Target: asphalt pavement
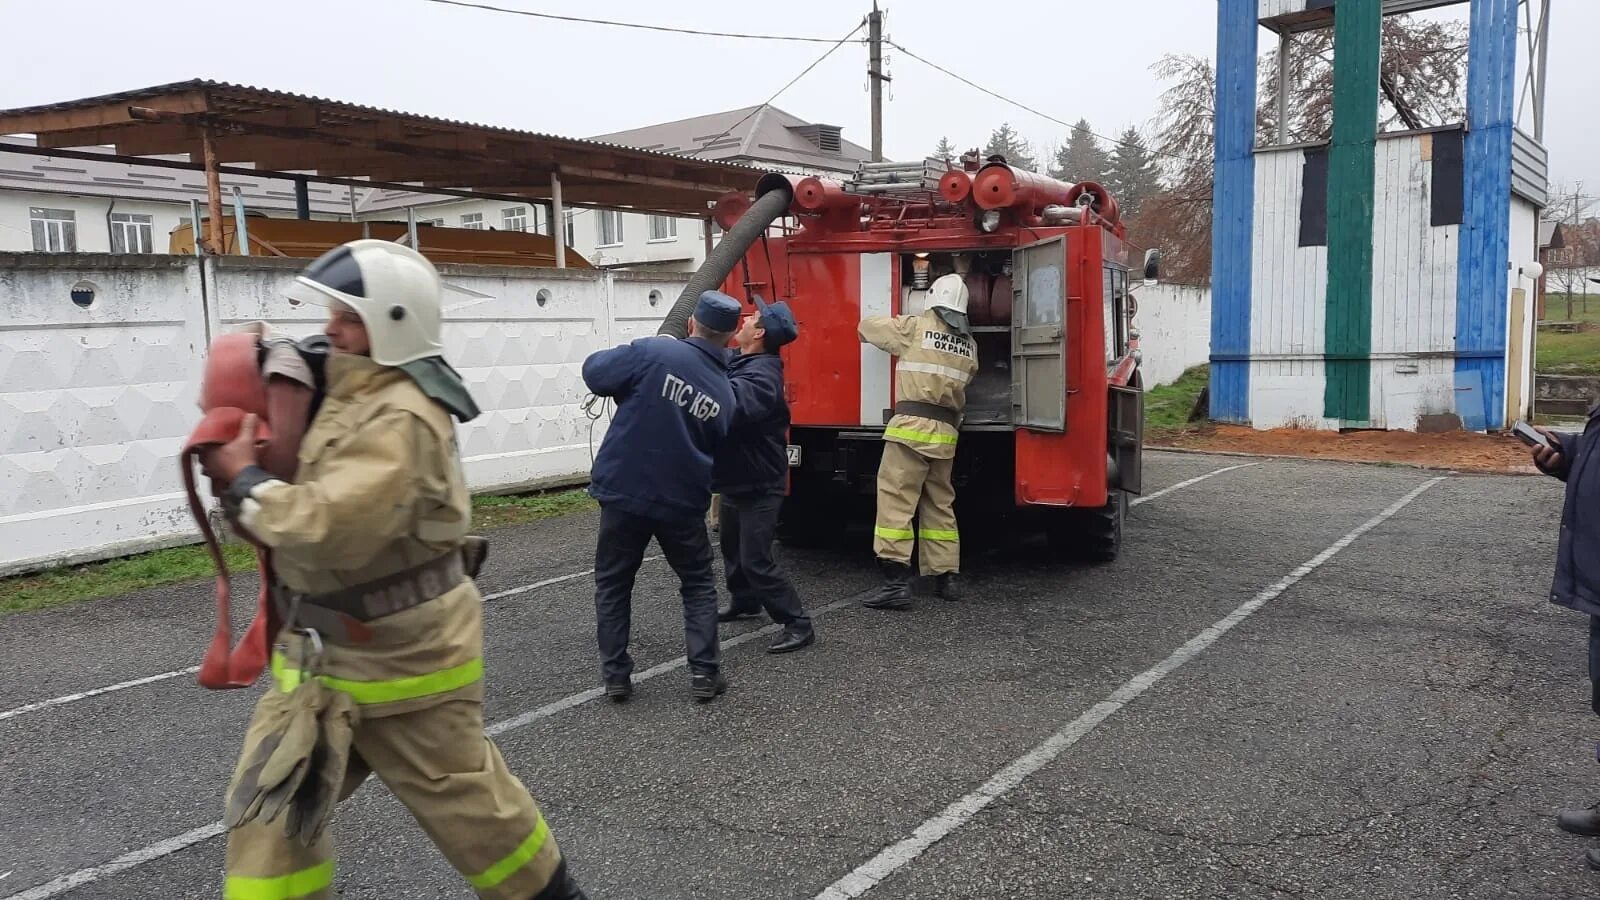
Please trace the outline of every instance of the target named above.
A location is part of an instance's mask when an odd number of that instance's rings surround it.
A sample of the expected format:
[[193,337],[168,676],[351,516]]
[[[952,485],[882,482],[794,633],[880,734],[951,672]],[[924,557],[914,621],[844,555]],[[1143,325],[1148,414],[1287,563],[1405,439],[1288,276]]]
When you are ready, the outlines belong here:
[[[1402,468],[1150,453],[1145,498],[1130,512],[1122,557],[1111,565],[1067,565],[1031,548],[968,548],[968,600],[949,604],[927,595],[905,613],[864,610],[857,601],[877,580],[868,555],[840,549],[782,551],[816,619],[818,643],[797,655],[767,657],[762,621],[724,626],[730,693],[706,706],[690,702],[676,583],[663,561],[646,563],[635,596],[634,654],[646,679],[628,705],[597,700],[591,577],[596,515],[583,514],[495,532],[486,577],[487,715],[509,764],[537,796],[577,876],[593,900],[709,898],[1471,898],[1600,897],[1600,879],[1581,860],[1590,842],[1557,831],[1554,810],[1600,799],[1581,617],[1546,602],[1561,486],[1544,478],[1460,476]],[[210,585],[199,583],[0,619],[0,900],[194,898],[220,896],[222,795],[256,691],[205,692],[191,674],[209,635]],[[464,898],[472,895],[387,789],[371,781],[338,810],[339,889],[343,898]]]

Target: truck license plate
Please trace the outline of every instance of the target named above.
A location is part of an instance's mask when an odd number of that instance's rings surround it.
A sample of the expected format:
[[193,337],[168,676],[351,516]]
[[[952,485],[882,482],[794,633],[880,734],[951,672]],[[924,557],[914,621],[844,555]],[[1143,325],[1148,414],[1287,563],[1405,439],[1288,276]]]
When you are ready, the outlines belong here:
[[797,445],[786,445],[788,464],[791,467],[798,467],[801,463],[801,447]]

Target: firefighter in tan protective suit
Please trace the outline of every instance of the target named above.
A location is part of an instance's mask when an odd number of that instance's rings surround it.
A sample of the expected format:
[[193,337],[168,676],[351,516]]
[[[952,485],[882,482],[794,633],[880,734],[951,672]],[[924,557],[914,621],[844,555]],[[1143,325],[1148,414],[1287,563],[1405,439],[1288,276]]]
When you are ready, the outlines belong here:
[[539,809],[484,732],[481,596],[470,574],[478,561],[463,551],[471,513],[450,415],[466,422],[479,412],[461,380],[440,354],[441,282],[432,264],[414,250],[383,240],[359,240],[335,249],[312,263],[290,289],[289,298],[330,308],[325,396],[302,442],[293,484],[276,478],[257,464],[254,421],[248,419],[239,437],[204,456],[206,473],[227,486],[222,501],[239,527],[273,551],[276,599],[285,622],[270,663],[273,683],[256,707],[228,794],[225,899],[272,900],[333,897],[333,849],[327,827],[334,805],[374,773],[392,790],[481,897],[532,900],[583,898]]
[[886,580],[879,592],[863,602],[867,607],[893,609],[910,606],[911,551],[918,547],[921,573],[936,576],[936,595],[955,600],[954,576],[959,570],[959,535],[954,510],[953,463],[967,386],[978,370],[977,354],[967,321],[968,291],[960,274],[946,274],[932,283],[926,309],[918,316],[870,317],[859,324],[860,339],[899,358],[895,370],[895,413],[885,429],[883,455],[878,474],[874,549]]

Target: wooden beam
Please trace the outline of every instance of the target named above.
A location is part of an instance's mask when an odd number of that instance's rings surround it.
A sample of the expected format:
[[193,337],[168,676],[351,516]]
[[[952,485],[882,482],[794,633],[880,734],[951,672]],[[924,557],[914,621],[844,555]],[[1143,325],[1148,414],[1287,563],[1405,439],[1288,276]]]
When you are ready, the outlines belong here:
[[218,255],[225,253],[223,232],[220,175],[214,148],[214,142],[210,129],[206,129],[203,134],[203,151],[207,191],[209,222],[209,238],[212,253]]
[[0,114],[0,134],[34,134],[120,125],[136,121],[129,108],[137,106],[175,114],[196,114],[207,112],[206,96],[200,90],[142,99],[135,101],[108,102],[102,105],[75,108],[22,110],[12,114]]
[[138,125],[131,124],[120,126],[109,126],[42,133],[36,136],[36,146],[42,149],[62,149],[67,148],[111,145],[116,143],[118,139],[136,133],[139,129]]

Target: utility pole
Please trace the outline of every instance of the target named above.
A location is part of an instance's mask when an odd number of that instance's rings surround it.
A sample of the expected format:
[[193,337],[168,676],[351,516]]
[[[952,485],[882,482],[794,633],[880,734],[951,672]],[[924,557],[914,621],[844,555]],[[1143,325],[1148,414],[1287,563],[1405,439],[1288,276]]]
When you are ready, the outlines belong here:
[[869,69],[871,105],[871,159],[875,162],[883,161],[883,138],[882,101],[883,83],[890,79],[883,73],[882,32],[883,14],[874,0],[872,12],[868,15],[869,35]]

